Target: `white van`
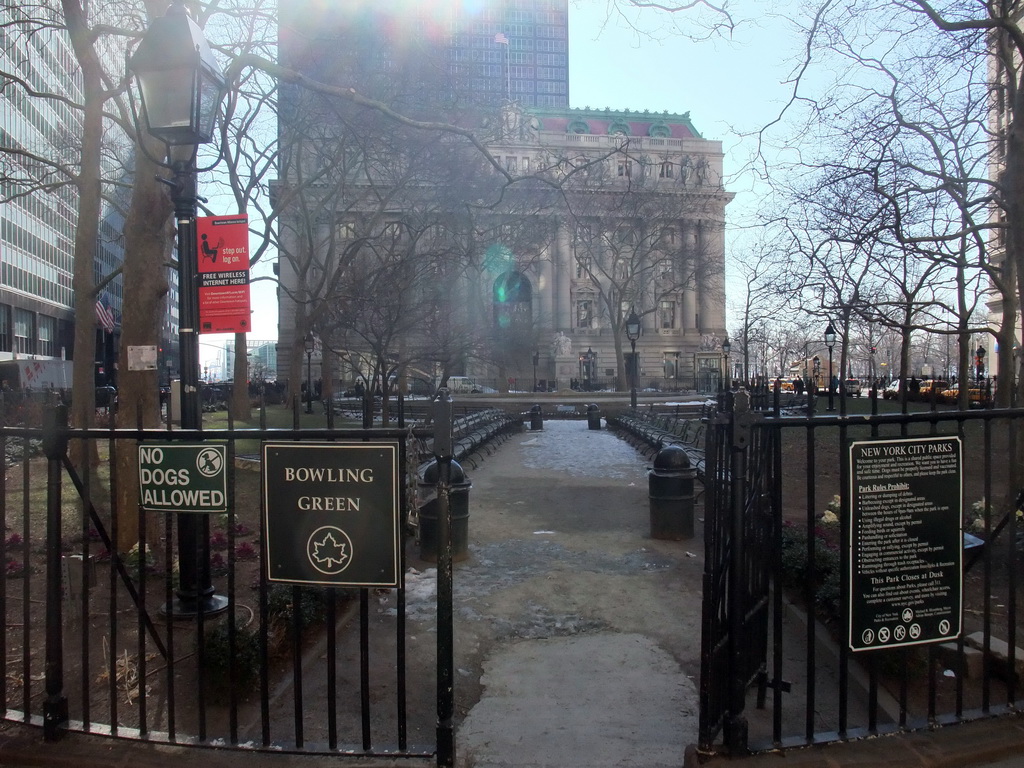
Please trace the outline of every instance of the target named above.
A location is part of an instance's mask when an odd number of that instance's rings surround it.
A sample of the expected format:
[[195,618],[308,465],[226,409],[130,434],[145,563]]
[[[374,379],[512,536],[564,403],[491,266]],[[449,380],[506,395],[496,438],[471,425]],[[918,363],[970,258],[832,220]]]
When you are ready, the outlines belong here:
[[449,376],[447,383],[447,387],[452,394],[477,394],[487,392],[493,392],[493,389],[479,385],[470,378],[465,376]]

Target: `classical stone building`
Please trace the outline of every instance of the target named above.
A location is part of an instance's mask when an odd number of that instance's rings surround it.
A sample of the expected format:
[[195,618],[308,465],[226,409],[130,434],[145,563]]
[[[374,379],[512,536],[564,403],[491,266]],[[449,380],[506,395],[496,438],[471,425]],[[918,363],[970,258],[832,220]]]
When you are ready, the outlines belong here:
[[[431,166],[423,152],[395,166],[421,162],[424,176],[399,194],[380,170],[372,183],[365,163],[360,163],[362,181],[328,192],[323,184],[313,196],[345,198],[344,205],[331,205],[331,225],[318,213],[315,237],[303,237],[299,214],[282,216],[280,339],[278,376],[288,378],[303,337],[310,331],[327,340],[323,347],[340,355],[325,374],[339,387],[350,385],[358,368],[365,377],[371,357],[430,379],[441,373],[468,375],[482,385],[500,390],[542,388],[627,388],[635,374],[638,388],[715,389],[722,367],[720,341],[725,338],[724,215],[731,195],[722,188],[722,145],[701,137],[686,115],[521,107],[508,103],[472,127],[485,150],[455,141],[443,165]],[[379,270],[382,259],[405,258],[402,274],[413,280],[443,283],[438,299],[449,307],[418,318],[409,308],[396,313],[386,350],[365,332],[350,331],[389,300],[351,275]],[[625,333],[625,319],[633,310],[642,318],[635,360]],[[433,326],[453,324],[465,343],[440,338]],[[299,256],[306,242],[321,243],[313,264]],[[342,285],[347,278],[354,288],[329,295],[320,292],[324,284]],[[375,207],[382,189],[391,189],[388,210]],[[458,213],[465,206],[475,209],[469,218]],[[312,376],[321,377],[319,355]]]

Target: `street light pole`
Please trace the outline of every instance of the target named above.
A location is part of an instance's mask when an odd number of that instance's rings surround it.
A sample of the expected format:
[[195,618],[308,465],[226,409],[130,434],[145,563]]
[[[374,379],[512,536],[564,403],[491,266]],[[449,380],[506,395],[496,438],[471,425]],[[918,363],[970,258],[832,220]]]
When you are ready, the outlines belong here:
[[[163,181],[170,187],[178,235],[179,358],[181,424],[183,431],[202,430],[199,391],[199,329],[196,220],[198,208],[196,185],[198,145],[210,142],[226,81],[199,26],[189,17],[182,0],[174,0],[163,17],[155,19],[129,61],[128,68],[137,81],[147,132],[164,143],[166,161],[150,156],[155,163],[171,170],[174,178]],[[177,599],[162,609],[174,617],[217,614],[227,608],[227,598],[213,594],[209,560],[209,515],[177,514],[179,577]],[[144,141],[137,144],[148,155]]]
[[721,344],[721,348],[724,356],[725,380],[725,389],[731,389],[732,387],[729,357],[731,349],[731,343],[727,337]]
[[533,371],[533,387],[532,391],[535,392],[537,391],[537,369],[539,361],[539,351],[535,350],[532,355]]
[[307,401],[306,414],[312,414],[313,410],[312,406],[313,390],[311,375],[311,358],[313,350],[315,346],[315,338],[311,332],[308,332],[304,338],[304,346],[307,357]]
[[836,330],[830,321],[824,334],[825,344],[828,350],[829,357],[828,380],[828,411],[834,411],[833,367],[833,351],[836,341]]
[[625,323],[626,334],[631,344],[630,376],[631,408],[635,411],[637,407],[636,378],[637,372],[636,343],[640,336],[641,332],[641,321],[634,308],[631,308],[631,312]]

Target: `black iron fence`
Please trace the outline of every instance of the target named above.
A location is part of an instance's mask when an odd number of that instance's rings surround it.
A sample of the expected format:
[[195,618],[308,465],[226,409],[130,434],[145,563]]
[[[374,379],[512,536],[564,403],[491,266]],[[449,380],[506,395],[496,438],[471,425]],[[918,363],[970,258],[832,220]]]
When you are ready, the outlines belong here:
[[[7,719],[40,725],[49,739],[67,729],[147,740],[374,757],[432,757],[443,766],[453,761],[451,639],[451,616],[450,541],[438,554],[440,585],[424,590],[429,575],[418,574],[416,619],[429,625],[411,639],[405,541],[414,512],[417,470],[436,427],[302,429],[297,406],[292,429],[170,429],[69,429],[64,408],[44,408],[45,425],[0,423],[0,452],[6,458],[0,478],[0,564],[0,611],[5,621],[0,637],[0,706]],[[401,530],[397,588],[295,586],[267,581],[267,539],[258,456],[260,444],[266,441],[388,441],[399,446]],[[202,599],[194,616],[173,618],[173,606],[192,577],[177,539],[184,515],[140,511],[120,494],[137,494],[138,477],[129,476],[140,441],[199,442],[226,447],[226,513],[209,515],[193,556],[225,610],[215,614]],[[448,500],[447,472],[439,473],[437,498]],[[438,535],[447,541],[446,520],[441,520]],[[447,646],[423,641],[434,636]]]
[[[877,402],[854,415],[837,399],[834,412],[814,414],[813,399],[796,403],[804,412],[789,416],[770,395],[743,391],[723,395],[721,412],[709,419],[706,452],[705,566],[700,729],[701,749],[741,753],[948,724],[1018,708],[1024,653],[1019,649],[1020,477],[1017,459],[1024,409],[953,410],[936,407],[913,413],[880,413]],[[959,447],[962,463],[959,478],[930,467],[917,474],[881,483],[857,481],[854,457],[858,446],[881,445],[873,441],[916,449]],[[889,487],[889,482],[907,499],[888,505],[874,533],[864,534],[868,495]],[[912,582],[919,578],[927,586],[905,593],[864,590],[865,573]],[[963,548],[947,561],[963,565],[952,574],[924,568],[931,551],[943,549],[936,536]],[[960,633],[938,638],[920,636],[931,612],[942,613],[944,601],[958,608],[941,630]],[[876,628],[857,611],[866,599],[893,611]],[[864,566],[867,551],[891,555],[883,574]]]

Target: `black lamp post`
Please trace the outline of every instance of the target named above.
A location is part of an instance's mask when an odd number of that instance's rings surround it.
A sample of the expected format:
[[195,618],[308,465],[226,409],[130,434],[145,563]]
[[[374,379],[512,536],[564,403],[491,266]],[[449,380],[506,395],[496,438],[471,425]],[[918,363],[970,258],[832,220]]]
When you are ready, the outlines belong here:
[[830,321],[824,335],[825,344],[828,350],[829,358],[828,377],[828,411],[834,411],[833,365],[833,351],[836,341],[836,330]]
[[[155,19],[127,64],[137,83],[146,132],[166,145],[163,159],[150,156],[141,140],[138,144],[152,161],[172,171],[172,180],[161,180],[170,187],[178,233],[179,359],[181,422],[182,430],[200,430],[199,369],[196,220],[198,203],[196,188],[196,157],[198,145],[210,142],[226,82],[199,26],[188,16],[182,0],[175,0],[162,18]],[[209,516],[184,513],[178,515],[179,585],[176,602],[163,608],[171,616],[190,616],[200,612],[212,614],[226,609],[228,599],[215,595],[209,574]]]
[[532,391],[537,392],[537,369],[539,361],[539,351],[535,350],[532,355],[533,371],[533,387]]
[[976,369],[977,379],[980,384],[985,374],[985,365],[984,360],[986,353],[986,349],[980,345],[976,351]]
[[312,353],[315,347],[315,338],[311,331],[305,335],[303,342],[307,358],[307,402],[306,413],[311,415],[313,411],[312,406],[313,394],[311,374],[311,359]]
[[641,322],[633,307],[630,314],[625,323],[626,334],[631,344],[631,361],[630,378],[631,407],[634,411],[637,407],[636,380],[637,369],[636,348],[636,343],[640,336],[641,332]]
[[724,357],[725,389],[731,389],[731,376],[729,358],[731,347],[731,343],[727,337],[722,343],[721,347]]
[[595,377],[595,364],[596,355],[592,349],[589,346],[587,351],[585,354],[586,365],[587,391],[594,391]]

